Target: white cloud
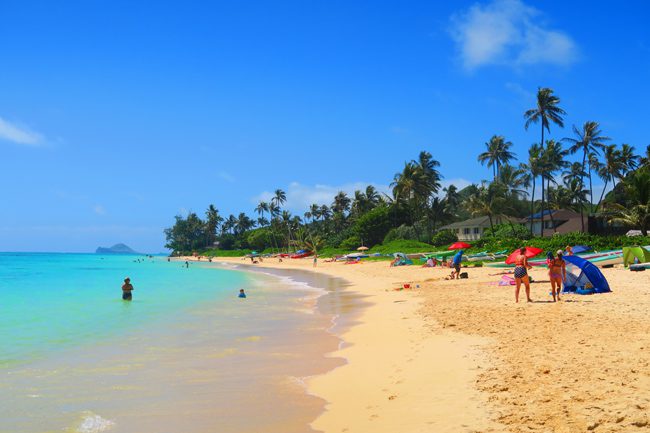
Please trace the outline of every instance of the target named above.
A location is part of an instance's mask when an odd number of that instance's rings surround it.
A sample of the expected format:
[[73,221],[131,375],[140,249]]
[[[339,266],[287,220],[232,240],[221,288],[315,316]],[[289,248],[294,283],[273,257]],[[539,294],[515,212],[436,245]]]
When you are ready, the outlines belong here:
[[25,127],[19,126],[1,118],[0,119],[0,140],[4,140],[19,144],[31,146],[39,146],[43,144],[43,136],[40,134]]
[[105,209],[102,205],[96,204],[97,205],[93,206],[93,211],[98,215],[104,215],[106,214],[106,210]]
[[457,44],[464,67],[469,70],[491,64],[500,64],[518,67],[525,65],[544,63],[559,65],[569,65],[577,59],[577,46],[570,36],[561,31],[548,28],[543,21],[543,14],[535,8],[527,5],[520,0],[495,0],[485,5],[475,4],[467,10],[454,15],[451,19],[452,26],[451,33],[452,37]]
[[[329,206],[332,202],[335,195],[340,191],[345,191],[351,198],[356,190],[364,191],[367,186],[372,183],[358,182],[350,183],[339,185],[329,185],[317,184],[312,186],[308,185],[304,185],[297,182],[292,182],[285,191],[287,196],[287,202],[283,206],[295,212],[304,212],[312,204],[325,204]],[[270,202],[274,196],[273,192],[265,191],[252,199],[252,202],[256,204],[260,201]],[[385,193],[389,194],[390,190],[389,185],[371,184],[377,189],[380,194]]]

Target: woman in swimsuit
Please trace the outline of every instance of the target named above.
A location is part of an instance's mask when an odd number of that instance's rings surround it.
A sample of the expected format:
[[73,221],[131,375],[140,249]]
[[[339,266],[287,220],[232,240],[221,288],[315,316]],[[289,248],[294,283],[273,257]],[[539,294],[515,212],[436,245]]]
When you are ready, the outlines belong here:
[[557,289],[557,301],[561,300],[560,299],[560,293],[562,286],[563,282],[566,277],[566,264],[562,256],[562,250],[558,250],[555,258],[548,263],[549,270],[549,274],[552,290],[553,301],[556,302],[556,287]]
[[528,262],[526,255],[525,256],[526,250],[524,246],[520,250],[520,254],[515,260],[515,265],[514,274],[516,285],[515,293],[515,297],[517,304],[519,301],[519,295],[520,289],[522,282],[524,283],[528,303],[533,301],[530,297],[530,281],[527,272],[531,267]]

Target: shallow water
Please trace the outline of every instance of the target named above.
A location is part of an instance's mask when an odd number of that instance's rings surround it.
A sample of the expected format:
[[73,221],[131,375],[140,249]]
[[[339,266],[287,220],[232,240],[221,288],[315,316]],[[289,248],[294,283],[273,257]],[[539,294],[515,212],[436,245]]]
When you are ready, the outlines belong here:
[[[328,279],[309,283],[327,290],[328,295],[318,298],[324,292],[287,278],[191,263],[189,269],[161,258],[137,262],[138,257],[71,254],[0,254],[0,373],[0,432],[180,432],[310,432],[308,424],[324,408],[321,399],[306,395],[300,378],[325,372],[344,361],[322,356],[336,348],[340,340],[329,332],[333,318],[353,311],[356,300],[338,289],[339,283]],[[120,300],[122,278],[129,275],[135,288],[133,302]],[[239,287],[247,288],[248,299],[236,298]]]

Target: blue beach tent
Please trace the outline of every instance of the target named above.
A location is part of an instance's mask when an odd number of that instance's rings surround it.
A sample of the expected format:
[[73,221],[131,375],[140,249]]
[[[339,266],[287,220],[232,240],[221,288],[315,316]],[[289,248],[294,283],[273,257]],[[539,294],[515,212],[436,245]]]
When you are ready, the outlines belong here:
[[562,258],[566,261],[566,278],[564,282],[564,293],[570,292],[580,294],[606,293],[611,291],[607,281],[598,267],[586,259],[576,256],[566,256]]
[[582,245],[576,245],[572,247],[572,249],[574,254],[579,254],[585,252],[591,251],[591,247]]

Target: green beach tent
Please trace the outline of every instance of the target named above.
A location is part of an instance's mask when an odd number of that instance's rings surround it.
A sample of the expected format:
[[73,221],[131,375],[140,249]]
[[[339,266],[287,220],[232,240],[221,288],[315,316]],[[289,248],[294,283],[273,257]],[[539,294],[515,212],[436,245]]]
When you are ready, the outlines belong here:
[[637,258],[639,263],[643,263],[650,262],[650,252],[643,247],[639,246],[632,247],[624,247],[623,250],[624,266],[628,266],[634,262]]

